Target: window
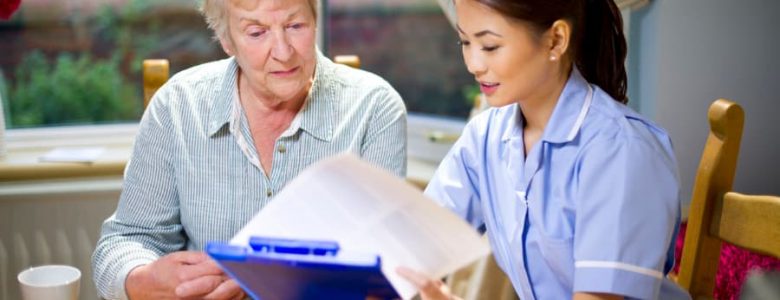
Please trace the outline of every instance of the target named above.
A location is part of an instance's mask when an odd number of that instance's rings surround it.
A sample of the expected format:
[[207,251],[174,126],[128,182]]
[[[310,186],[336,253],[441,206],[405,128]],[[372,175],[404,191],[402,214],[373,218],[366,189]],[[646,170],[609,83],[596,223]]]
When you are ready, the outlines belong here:
[[471,100],[473,95],[478,92],[473,77],[467,71],[463,63],[460,48],[457,44],[458,37],[436,0],[328,0],[323,2],[327,16],[325,39],[328,55],[355,54],[361,58],[362,68],[377,74],[387,79],[401,95],[410,112],[457,118],[463,120],[467,117],[472,106]]
[[198,2],[190,0],[157,1],[153,0],[86,0],[66,1],[44,0],[24,0],[20,9],[11,20],[0,22],[0,83],[7,123],[10,128],[136,122],[140,117],[142,108],[141,61],[147,58],[165,58],[171,60],[171,73],[196,64],[224,57],[224,53],[212,39],[212,35],[197,9]]
[[[361,68],[382,76],[397,90],[404,100],[409,111],[408,126],[408,152],[410,160],[409,176],[414,178],[417,168],[412,166],[419,162],[431,168],[441,160],[459,135],[473,106],[472,100],[479,92],[472,75],[468,73],[463,63],[457,35],[437,0],[322,0],[325,29],[323,50],[330,56],[346,54],[355,54],[361,58]],[[431,173],[420,177],[430,177]]]
[[[12,129],[62,126],[92,142],[96,140],[89,127],[68,125],[123,124],[133,127],[142,114],[141,60],[148,58],[164,58],[170,60],[171,74],[200,63],[220,59],[225,56],[196,8],[200,1],[186,0],[80,0],[66,1],[44,0],[25,0],[12,19],[0,22],[0,91],[2,96],[7,126]],[[457,42],[457,36],[436,0],[322,0],[321,20],[321,49],[330,57],[340,54],[355,54],[361,57],[362,67],[387,79],[401,93],[409,111],[409,156],[435,162],[442,157],[462,128],[472,106],[471,100],[478,91],[471,75],[466,71]],[[13,131],[20,134],[28,131]]]

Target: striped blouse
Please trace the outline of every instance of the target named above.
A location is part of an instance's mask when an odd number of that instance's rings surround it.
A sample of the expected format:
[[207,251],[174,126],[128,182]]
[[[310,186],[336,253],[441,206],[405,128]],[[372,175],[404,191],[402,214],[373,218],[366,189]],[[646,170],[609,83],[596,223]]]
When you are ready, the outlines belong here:
[[234,58],[203,64],[178,73],[159,90],[142,118],[131,158],[127,166],[122,191],[116,212],[105,221],[92,261],[95,281],[100,296],[109,299],[125,299],[124,281],[130,270],[171,252],[182,250],[202,250],[208,241],[228,240],[292,179],[305,168],[323,158],[347,151],[403,177],[406,171],[406,112],[401,97],[386,81],[373,74],[334,63],[318,52],[314,82],[307,100],[287,130],[276,140],[271,173],[268,177],[260,166],[246,117],[239,103],[236,82],[238,66]]

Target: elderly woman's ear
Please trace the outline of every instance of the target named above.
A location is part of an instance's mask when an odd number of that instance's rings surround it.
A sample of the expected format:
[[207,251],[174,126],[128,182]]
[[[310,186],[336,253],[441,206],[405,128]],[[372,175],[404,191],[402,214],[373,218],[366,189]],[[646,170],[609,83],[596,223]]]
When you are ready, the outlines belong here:
[[229,39],[229,37],[219,37],[219,42],[223,50],[228,56],[232,56],[234,55],[233,46],[232,42]]

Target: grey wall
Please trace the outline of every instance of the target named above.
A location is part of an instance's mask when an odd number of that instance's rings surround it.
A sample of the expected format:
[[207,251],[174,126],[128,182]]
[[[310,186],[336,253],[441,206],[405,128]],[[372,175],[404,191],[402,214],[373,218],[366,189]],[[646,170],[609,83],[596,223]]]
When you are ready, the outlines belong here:
[[734,189],[741,192],[780,195],[780,128],[775,120],[780,117],[780,57],[780,0],[653,0],[650,5],[631,14],[631,57],[629,86],[631,101],[639,101],[639,110],[657,121],[671,133],[680,167],[684,204],[689,202],[696,170],[709,127],[706,114],[709,104],[717,98],[729,98],[741,104],[747,114]]

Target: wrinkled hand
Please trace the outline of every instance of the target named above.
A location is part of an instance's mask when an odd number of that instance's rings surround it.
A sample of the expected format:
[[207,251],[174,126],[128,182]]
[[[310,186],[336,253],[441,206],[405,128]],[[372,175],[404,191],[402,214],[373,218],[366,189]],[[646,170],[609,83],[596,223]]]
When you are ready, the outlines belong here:
[[129,273],[125,283],[128,296],[132,299],[239,299],[245,297],[244,293],[235,281],[226,276],[215,262],[208,257],[205,253],[193,251],[183,251],[169,254],[160,258],[153,263],[135,268]]
[[177,296],[186,299],[194,298],[201,299],[243,299],[245,294],[236,281],[225,275],[221,269],[213,259],[206,259],[205,261],[188,267],[184,270],[181,284],[175,290]]
[[419,290],[421,298],[424,300],[441,300],[460,299],[452,295],[447,285],[440,280],[430,279],[425,275],[405,267],[398,267],[396,270],[397,273],[410,282]]

